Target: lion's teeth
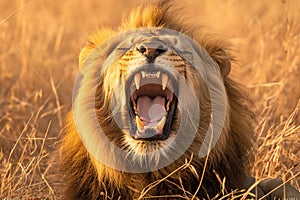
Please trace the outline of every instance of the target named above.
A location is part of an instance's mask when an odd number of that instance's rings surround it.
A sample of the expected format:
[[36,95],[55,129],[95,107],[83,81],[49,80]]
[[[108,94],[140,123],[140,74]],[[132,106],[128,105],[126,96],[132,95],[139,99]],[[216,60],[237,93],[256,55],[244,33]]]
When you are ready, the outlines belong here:
[[171,80],[169,78],[167,85],[168,88],[173,91],[173,85]]
[[145,78],[146,74],[145,71],[141,71],[142,78]]
[[139,73],[137,73],[134,77],[134,81],[137,89],[139,89],[140,85],[141,74]]
[[134,100],[133,102],[133,106],[135,114],[137,115],[137,106]]
[[162,88],[164,91],[166,87],[168,82],[168,76],[166,74],[162,73],[161,76],[162,84]]
[[168,101],[166,106],[166,110],[168,113],[169,109],[169,108],[171,101]]
[[158,123],[156,126],[156,129],[161,130],[162,130],[164,126],[166,121],[166,117],[164,116]]
[[144,124],[140,119],[137,114],[136,117],[136,122],[138,130],[143,130],[144,128]]
[[156,78],[159,78],[160,77],[160,73],[162,72],[158,71],[156,73]]

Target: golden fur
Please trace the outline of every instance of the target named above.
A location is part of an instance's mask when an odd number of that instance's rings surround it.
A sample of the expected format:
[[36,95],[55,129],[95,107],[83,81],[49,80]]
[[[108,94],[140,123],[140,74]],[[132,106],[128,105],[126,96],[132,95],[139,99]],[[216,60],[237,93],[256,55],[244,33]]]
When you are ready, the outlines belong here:
[[[159,195],[178,195],[190,197],[194,194],[200,198],[213,198],[221,192],[221,181],[225,180],[225,192],[245,188],[245,184],[247,168],[250,159],[247,153],[251,148],[251,144],[253,133],[253,115],[248,98],[237,85],[237,84],[228,77],[232,60],[228,44],[218,37],[202,27],[191,27],[176,17],[176,12],[169,1],[161,1],[154,4],[139,7],[132,12],[127,20],[116,30],[105,28],[99,30],[91,35],[88,45],[80,52],[79,65],[83,74],[92,69],[93,62],[102,50],[97,49],[98,46],[113,35],[124,31],[147,27],[157,27],[170,29],[184,33],[199,43],[219,66],[221,75],[219,81],[223,82],[226,90],[228,100],[225,126],[216,146],[210,153],[208,158],[198,158],[198,154],[205,132],[208,128],[211,117],[211,111],[207,88],[200,77],[191,66],[185,66],[185,76],[194,90],[201,109],[201,120],[200,125],[195,138],[191,145],[183,155],[173,163],[164,168],[148,173],[136,173],[120,172],[101,163],[90,153],[82,143],[75,126],[74,113],[70,112],[68,117],[61,149],[61,155],[67,188],[66,197],[72,199],[99,199],[112,198],[131,199],[140,197],[144,188],[150,184],[167,176],[170,176],[142,195]],[[121,67],[107,68],[97,84],[96,103],[97,116],[100,124],[110,141],[123,148],[127,148],[135,154],[136,161],[143,159],[142,154],[150,152],[154,149],[146,149],[168,145],[169,141],[145,143],[131,138],[118,128],[112,116],[110,109],[109,101],[113,96],[113,90],[117,88],[117,84],[124,84],[119,78],[122,70],[128,70]],[[117,159],[109,151],[99,153],[113,160]],[[82,116],[86,127],[86,131],[92,129],[86,117]],[[130,55],[125,54],[119,61],[126,60]],[[202,183],[200,175],[205,171]],[[83,92],[78,95],[84,94],[83,90],[89,88],[79,88]],[[153,159],[161,160],[157,156]],[[123,138],[122,142],[117,138]],[[201,187],[197,187],[201,182]],[[180,166],[188,166],[183,168]]]

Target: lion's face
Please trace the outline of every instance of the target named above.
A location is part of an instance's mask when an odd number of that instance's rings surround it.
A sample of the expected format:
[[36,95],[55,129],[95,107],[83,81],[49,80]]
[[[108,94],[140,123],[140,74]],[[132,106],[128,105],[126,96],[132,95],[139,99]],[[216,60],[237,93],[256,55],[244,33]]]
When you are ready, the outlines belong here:
[[[108,67],[104,74],[104,87],[105,93],[114,92],[113,98],[116,98],[113,108],[117,114],[120,110],[122,114],[122,133],[121,137],[123,142],[122,147],[127,148],[136,154],[152,152],[164,147],[164,151],[171,151],[177,146],[174,140],[181,122],[181,110],[184,106],[188,108],[187,101],[182,99],[189,98],[198,101],[195,97],[200,95],[201,79],[187,59],[191,52],[188,51],[182,41],[177,37],[173,35],[152,35],[142,35],[127,38],[126,48],[116,48],[116,51],[124,50],[123,54],[118,58]],[[198,126],[197,122],[191,118],[186,127]],[[187,112],[191,113],[195,111],[193,105]],[[179,98],[181,98],[181,105],[179,105]],[[186,132],[190,131],[187,127]]]
[[[75,103],[75,121],[78,121],[77,127],[85,146],[91,146],[92,151],[102,158],[107,156],[102,154],[105,150],[100,148],[112,148],[112,146],[107,146],[108,140],[117,147],[113,154],[120,149],[125,150],[124,160],[129,160],[128,155],[137,160],[148,163],[152,159],[155,165],[163,160],[170,163],[178,158],[189,149],[193,141],[198,145],[191,153],[197,154],[204,139],[209,140],[205,136],[208,129],[213,109],[220,111],[225,110],[217,105],[212,109],[209,89],[214,90],[216,100],[224,98],[222,91],[218,91],[223,84],[219,76],[218,67],[203,48],[199,47],[189,38],[173,31],[157,29],[153,30],[144,29],[136,32],[130,32],[114,38],[105,45],[101,45],[93,49],[84,61],[82,72],[84,76],[78,98]],[[213,116],[218,127],[222,128],[224,121],[220,120],[221,116]],[[88,98],[93,98],[93,94],[96,102],[94,111],[91,106],[93,102],[87,103]],[[96,109],[97,122],[92,120]],[[215,69],[206,71],[206,66]],[[95,85],[97,89],[96,95],[93,91]],[[99,132],[104,132],[104,138]]]

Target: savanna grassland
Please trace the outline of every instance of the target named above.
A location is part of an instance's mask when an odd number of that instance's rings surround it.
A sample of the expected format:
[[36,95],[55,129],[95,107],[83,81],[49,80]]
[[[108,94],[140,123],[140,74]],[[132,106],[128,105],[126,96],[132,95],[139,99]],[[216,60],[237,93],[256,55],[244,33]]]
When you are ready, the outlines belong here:
[[[58,156],[57,149],[59,145],[65,116],[71,107],[73,80],[76,75],[78,55],[81,49],[86,43],[86,37],[98,27],[105,26],[116,27],[132,7],[141,3],[141,1],[67,0],[63,1],[53,0],[0,0],[0,199],[56,199],[61,197],[62,175],[57,164]],[[233,67],[231,76],[243,85],[255,104],[257,117],[256,134],[256,142],[252,151],[256,157],[250,173],[258,178],[273,177],[281,177],[300,190],[300,39],[300,1],[263,0],[244,1],[234,0],[196,0],[183,2],[178,0],[176,4],[189,5],[182,15],[190,16],[191,23],[210,27],[233,44],[236,60]]]

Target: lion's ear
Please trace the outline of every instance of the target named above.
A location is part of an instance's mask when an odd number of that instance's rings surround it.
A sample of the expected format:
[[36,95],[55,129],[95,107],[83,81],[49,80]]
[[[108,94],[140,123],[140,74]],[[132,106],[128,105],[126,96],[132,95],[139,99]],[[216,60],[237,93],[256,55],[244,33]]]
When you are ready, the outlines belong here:
[[231,59],[230,55],[226,52],[227,51],[221,48],[217,48],[219,49],[213,49],[211,50],[213,51],[209,52],[210,56],[214,59],[217,64],[219,65],[222,76],[225,77],[230,73],[231,67]]
[[231,70],[231,62],[233,58],[231,54],[231,45],[226,42],[225,41],[222,37],[213,33],[212,33],[210,29],[205,28],[197,35],[196,39],[201,46],[205,49],[206,49],[210,56],[218,65],[220,69],[221,75],[224,77],[228,76]]
[[115,31],[111,29],[107,28],[103,28],[103,29],[98,30],[91,35],[88,41],[88,43],[81,51],[79,57],[79,68],[81,68],[83,63],[89,54],[94,49],[106,40],[110,38],[111,36],[115,34]]

